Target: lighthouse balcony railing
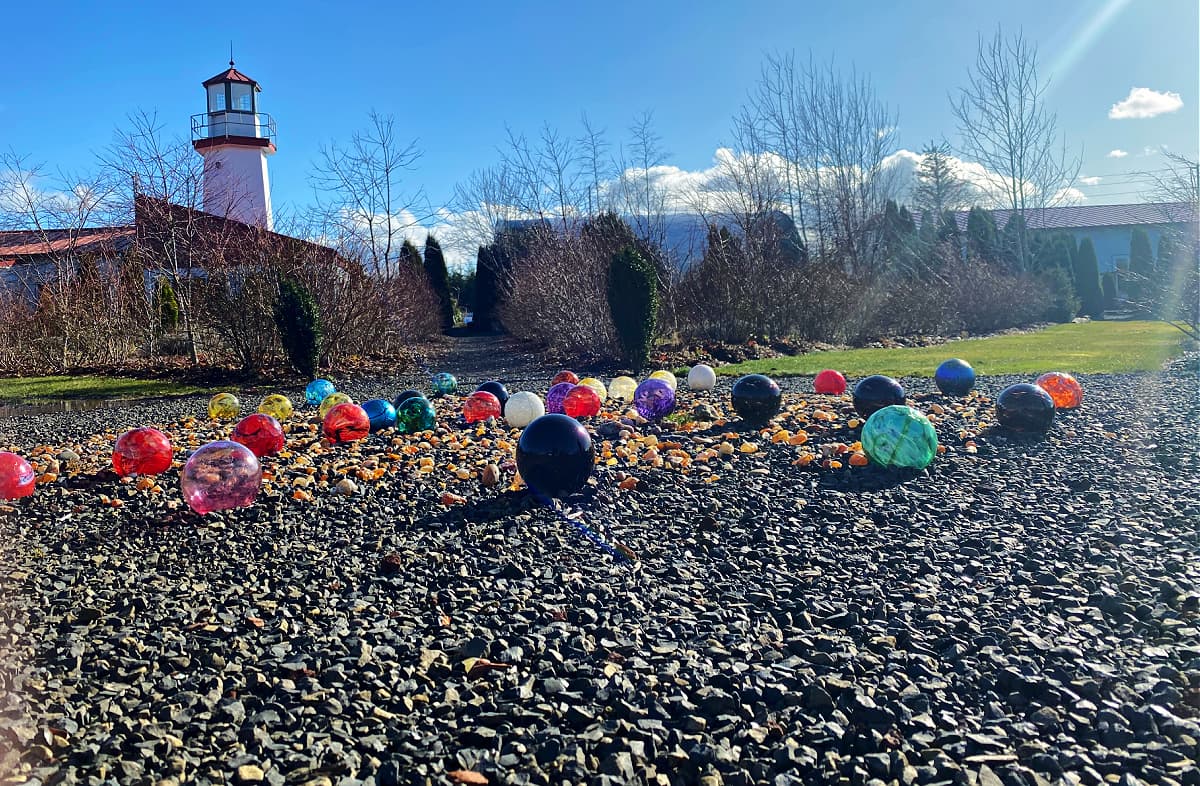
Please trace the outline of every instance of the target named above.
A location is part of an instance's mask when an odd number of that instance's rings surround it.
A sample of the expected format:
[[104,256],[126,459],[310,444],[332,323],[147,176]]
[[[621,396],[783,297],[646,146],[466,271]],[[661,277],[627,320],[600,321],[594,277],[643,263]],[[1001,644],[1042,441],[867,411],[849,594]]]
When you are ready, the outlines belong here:
[[235,137],[264,139],[274,143],[276,136],[276,128],[275,121],[269,114],[230,110],[223,110],[218,112],[195,114],[191,118],[192,141],[206,140]]

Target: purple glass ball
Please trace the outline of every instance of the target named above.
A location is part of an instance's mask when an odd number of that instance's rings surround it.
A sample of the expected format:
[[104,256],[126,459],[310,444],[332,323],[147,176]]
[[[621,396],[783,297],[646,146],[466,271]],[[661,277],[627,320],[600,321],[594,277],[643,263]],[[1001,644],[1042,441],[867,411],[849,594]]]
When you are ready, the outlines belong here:
[[650,378],[639,384],[635,391],[633,401],[635,409],[639,415],[647,420],[657,420],[670,414],[675,409],[675,392],[666,382],[660,379]]
[[546,402],[546,412],[550,414],[563,414],[564,410],[563,407],[564,401],[567,395],[575,386],[572,382],[560,382],[552,386],[547,393]]

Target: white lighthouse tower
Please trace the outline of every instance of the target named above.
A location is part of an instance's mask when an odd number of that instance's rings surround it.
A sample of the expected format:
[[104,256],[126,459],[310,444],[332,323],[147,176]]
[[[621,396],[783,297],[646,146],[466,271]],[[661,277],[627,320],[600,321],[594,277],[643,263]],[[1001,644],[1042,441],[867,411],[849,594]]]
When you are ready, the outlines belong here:
[[207,112],[192,116],[192,140],[194,148],[203,158],[203,199],[206,212],[268,229],[273,228],[267,157],[276,152],[274,120],[269,116],[258,112],[257,95],[261,90],[257,82],[236,69],[231,58],[229,69],[204,82],[207,99]]

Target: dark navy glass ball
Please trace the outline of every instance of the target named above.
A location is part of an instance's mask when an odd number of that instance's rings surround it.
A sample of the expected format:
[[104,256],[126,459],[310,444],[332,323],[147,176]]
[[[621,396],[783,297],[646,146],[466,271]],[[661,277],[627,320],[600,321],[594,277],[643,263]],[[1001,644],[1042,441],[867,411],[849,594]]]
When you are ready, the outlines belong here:
[[935,373],[935,384],[944,395],[951,396],[964,396],[972,390],[975,383],[976,377],[974,370],[965,360],[954,358],[945,361],[938,366]]
[[782,394],[779,385],[767,376],[759,374],[751,374],[739,378],[732,387],[731,400],[735,412],[745,421],[753,425],[763,425],[778,413],[782,403]]
[[579,491],[593,472],[595,457],[594,446],[586,429],[577,420],[562,414],[547,414],[537,418],[522,430],[516,450],[517,469],[525,483],[536,494],[550,498],[560,498]]
[[476,392],[488,392],[495,396],[498,400],[502,409],[507,402],[509,397],[509,393],[504,384],[496,380],[491,380],[483,383],[477,387]]
[[425,398],[424,394],[417,390],[410,389],[399,393],[392,401],[392,406],[398,411],[404,402],[412,398]]
[[902,405],[906,403],[905,389],[895,379],[882,375],[873,375],[860,380],[855,386],[853,393],[853,405],[856,412],[863,418],[868,418],[875,412],[885,407],[895,405]]
[[1026,433],[1044,433],[1051,427],[1055,416],[1055,406],[1050,394],[1036,384],[1020,383],[1006,387],[996,399],[996,418],[999,425],[1013,432]]

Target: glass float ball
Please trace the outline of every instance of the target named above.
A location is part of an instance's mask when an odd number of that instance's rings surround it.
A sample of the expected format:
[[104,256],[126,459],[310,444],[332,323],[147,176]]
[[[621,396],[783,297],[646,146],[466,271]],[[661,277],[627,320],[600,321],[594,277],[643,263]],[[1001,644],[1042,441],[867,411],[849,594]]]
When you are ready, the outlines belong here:
[[1082,387],[1072,375],[1062,372],[1050,372],[1037,377],[1036,384],[1048,393],[1057,409],[1073,409],[1082,405],[1083,397]]
[[843,374],[835,370],[830,369],[826,369],[817,374],[814,380],[814,392],[818,394],[827,395],[840,395],[844,394],[847,388],[847,382]]
[[420,397],[424,399],[424,394],[416,390],[409,389],[402,392],[395,397],[392,401],[393,407],[398,411],[404,402],[412,398]]
[[258,408],[258,412],[272,417],[281,422],[290,418],[294,411],[294,407],[290,399],[286,396],[278,394],[273,394],[265,397],[260,404]]
[[173,453],[170,440],[164,433],[153,428],[145,427],[127,431],[117,439],[112,457],[113,467],[117,474],[123,477],[131,475],[155,475],[163,472],[170,468],[173,458]]
[[626,376],[619,376],[610,381],[608,392],[612,398],[623,401],[631,401],[637,388],[637,382],[633,378]]
[[976,376],[973,367],[963,359],[953,358],[942,362],[935,371],[935,384],[944,395],[951,396],[964,396],[972,390],[976,380]]
[[734,383],[731,393],[731,402],[735,411],[743,420],[752,425],[764,425],[779,412],[782,400],[781,389],[775,381],[764,375],[751,373],[740,378]]
[[573,385],[579,384],[579,377],[573,371],[567,370],[562,370],[557,373],[551,381],[551,386],[566,382],[567,382]]
[[696,391],[706,391],[714,389],[716,382],[716,377],[715,370],[710,366],[706,364],[697,364],[689,370],[687,380],[690,389]]
[[588,377],[580,380],[579,385],[585,386],[593,390],[597,395],[601,403],[606,402],[608,395],[607,390],[602,381],[593,377]]
[[397,410],[396,428],[403,433],[412,434],[433,429],[436,421],[436,416],[434,408],[431,402],[423,396],[417,396],[404,401]]
[[563,413],[572,418],[592,417],[599,414],[601,407],[601,401],[594,389],[582,383],[573,387],[563,401]]
[[248,416],[240,421],[233,430],[231,440],[247,447],[259,458],[276,454],[284,448],[285,440],[282,428],[277,420],[272,416],[259,413]]
[[335,443],[347,443],[363,439],[369,434],[371,429],[369,417],[362,407],[349,402],[336,405],[324,417],[322,426],[324,437]]
[[434,375],[432,379],[432,389],[434,394],[438,396],[442,396],[454,394],[457,390],[457,379],[451,374],[447,372],[441,372]]
[[648,379],[658,379],[666,382],[673,391],[677,389],[678,380],[672,372],[665,370],[657,370],[650,375]]
[[501,382],[494,380],[484,382],[475,390],[490,393],[496,397],[502,409],[507,402],[509,397],[508,389]]
[[319,406],[324,399],[336,392],[336,388],[333,383],[325,379],[315,379],[306,385],[305,396],[307,403],[311,406]]
[[219,393],[212,397],[208,405],[208,415],[211,420],[231,420],[237,417],[240,411],[240,403],[237,397],[230,393]]
[[260,463],[252,451],[244,445],[231,441],[216,441],[204,445],[195,451],[185,464],[179,479],[183,497],[192,510],[201,515],[216,511],[249,506],[253,503],[261,486],[262,478]]
[[675,409],[675,393],[668,383],[661,379],[650,378],[637,385],[633,398],[634,408],[641,417],[647,420],[657,420],[670,414]]
[[335,392],[326,397],[320,404],[318,412],[320,416],[323,420],[333,408],[341,404],[348,403],[353,403],[353,399],[347,394],[340,392]]
[[541,399],[534,392],[522,391],[512,395],[504,407],[505,418],[510,425],[517,428],[524,428],[536,419],[545,414],[545,408]]
[[384,399],[370,399],[361,405],[368,417],[372,433],[395,426],[397,412],[392,403]]
[[996,399],[996,417],[999,425],[1014,432],[1027,433],[1045,433],[1053,422],[1055,414],[1055,404],[1050,394],[1036,384],[1020,383],[1007,386]]
[[595,455],[591,437],[581,424],[566,415],[551,413],[537,418],[522,431],[516,450],[517,469],[524,481],[532,491],[544,497],[557,498],[571,494],[581,489],[593,471]]
[[891,405],[875,411],[866,421],[861,434],[863,449],[874,463],[885,467],[921,469],[929,465],[935,457],[938,445],[936,431],[926,416],[912,407],[901,405]]
[[35,473],[28,461],[18,454],[10,452],[0,452],[0,499],[7,500],[13,500],[30,496],[34,493],[35,485]]
[[856,385],[853,392],[853,405],[856,412],[863,418],[867,418],[875,412],[887,406],[906,404],[905,389],[895,380],[890,377],[882,375],[873,375],[860,380]]
[[545,407],[548,413],[557,414],[563,414],[563,402],[571,390],[575,387],[575,383],[567,382],[560,382],[551,386],[547,394]]
[[467,397],[463,404],[463,415],[466,422],[471,424],[501,417],[502,409],[499,399],[490,392],[477,390]]

